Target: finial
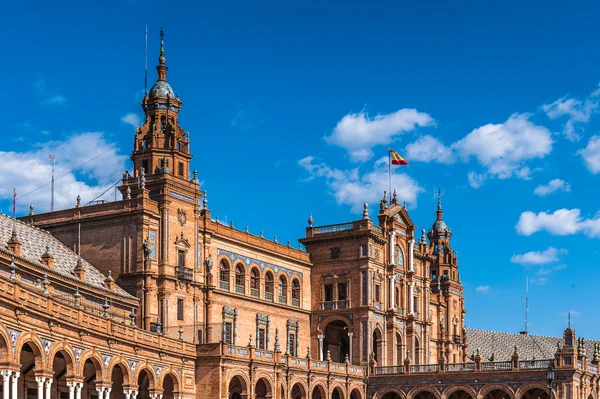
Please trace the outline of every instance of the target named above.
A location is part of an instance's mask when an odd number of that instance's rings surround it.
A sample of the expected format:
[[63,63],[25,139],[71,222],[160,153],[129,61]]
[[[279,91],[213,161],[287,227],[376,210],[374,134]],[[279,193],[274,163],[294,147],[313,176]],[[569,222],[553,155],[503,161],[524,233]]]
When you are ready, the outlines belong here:
[[76,206],[77,208],[81,206],[81,197],[79,194],[76,199]]
[[438,189],[438,201],[437,210],[440,211],[442,210],[441,199],[441,191],[442,190]]
[[291,242],[289,239],[287,242],[287,246],[290,247],[291,247]]
[[18,266],[15,264],[14,260],[15,260],[13,255],[11,258],[11,262],[8,268],[10,273],[10,278],[11,280],[15,280],[16,278],[16,271],[18,270]]
[[280,351],[279,336],[279,330],[280,329],[276,328],[275,333],[275,340],[274,349],[276,352]]
[[47,274],[48,273],[44,273],[42,283],[43,288],[44,292],[44,294],[48,294],[48,287],[50,284]]
[[426,233],[425,229],[422,229],[422,235],[421,233],[420,243],[422,244],[426,244]]
[[251,347],[252,345],[252,334],[250,334],[249,337],[248,347]]
[[146,182],[145,171],[143,167],[141,170],[140,185],[140,187],[143,191],[146,187]]
[[348,365],[350,364],[349,356],[348,353],[346,353],[345,358],[345,364]]
[[164,32],[162,27],[161,26],[160,33],[160,48],[159,65],[163,66],[166,62],[166,59],[164,55]]
[[33,216],[34,214],[34,206],[32,202],[29,207],[30,210],[29,215],[29,216]]
[[234,228],[233,220],[231,220],[230,223],[230,227],[233,228]]
[[246,224],[245,228],[245,232],[248,233],[249,233],[249,228]]
[[207,198],[207,191],[205,191],[203,201],[203,209],[206,210],[207,210],[208,201]]
[[131,190],[130,186],[128,186],[126,192],[126,198],[127,200],[131,199]]
[[102,305],[103,311],[104,309],[104,315],[102,315],[106,318],[108,318],[109,314],[108,312],[110,307],[109,303],[108,305],[108,300],[106,296]]
[[156,329],[156,333],[161,334],[162,332],[162,324],[160,316],[158,316],[156,324],[155,323]]
[[198,181],[197,175],[198,173],[196,168],[195,170],[194,168],[193,173],[192,183],[199,184],[199,179]]
[[569,308],[568,317],[568,327],[570,330],[571,326],[571,311]]
[[277,238],[277,236],[274,236],[274,240],[272,240],[276,243],[278,243]]
[[331,360],[331,355],[330,350],[327,351],[326,360],[329,362],[331,362],[332,358]]
[[369,219],[368,204],[369,203],[365,202],[363,208],[363,219]]
[[131,327],[135,327],[135,321],[137,316],[135,312],[135,307],[132,307],[131,310],[131,312],[129,316],[131,320],[130,325]]
[[384,191],[383,198],[382,200],[384,204],[387,204],[387,193],[388,192]]
[[393,200],[396,204],[397,202],[397,192],[395,188],[394,187],[393,194]]
[[179,340],[183,341],[183,334],[184,332],[183,327],[184,326],[180,325],[178,331],[179,336]]
[[264,236],[263,231],[260,231],[260,238],[264,238]]
[[308,219],[308,223],[309,227],[312,227],[313,226],[313,222],[314,222],[312,214],[310,214]]

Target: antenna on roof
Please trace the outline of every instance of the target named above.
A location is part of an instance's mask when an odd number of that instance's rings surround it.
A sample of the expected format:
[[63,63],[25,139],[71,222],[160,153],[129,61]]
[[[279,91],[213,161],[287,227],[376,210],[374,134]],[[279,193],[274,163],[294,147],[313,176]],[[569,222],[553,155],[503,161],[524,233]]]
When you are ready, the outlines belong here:
[[144,86],[144,90],[146,94],[147,92],[147,85],[148,67],[148,61],[147,63],[148,57],[148,33],[147,24],[146,22],[145,35],[145,71]]
[[569,308],[568,315],[568,327],[570,330],[571,326],[571,311]]
[[526,277],[526,288],[525,307],[525,327],[523,331],[521,331],[521,334],[526,335],[528,335],[528,324],[529,306],[528,287],[528,277]]
[[78,243],[77,247],[78,255],[78,260],[82,259],[81,258],[80,247],[80,231],[81,233],[80,227],[80,223],[78,223]]
[[54,210],[54,199],[55,183],[54,179],[55,165],[55,156],[51,154],[48,155],[52,166],[51,190],[51,210],[49,211],[53,212]]

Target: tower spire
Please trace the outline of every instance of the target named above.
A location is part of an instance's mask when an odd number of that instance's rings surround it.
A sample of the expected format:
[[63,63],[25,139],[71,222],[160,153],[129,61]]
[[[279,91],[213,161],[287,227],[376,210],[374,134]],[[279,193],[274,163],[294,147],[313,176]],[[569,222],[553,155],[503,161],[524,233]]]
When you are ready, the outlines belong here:
[[166,73],[168,69],[166,65],[166,61],[164,49],[164,32],[162,27],[161,26],[160,35],[160,47],[159,64],[156,68],[158,72],[158,80],[162,81],[166,81]]
[[442,212],[441,195],[441,191],[442,190],[438,189],[438,194],[437,209],[436,213],[437,217],[437,220],[442,220],[442,216],[443,210]]

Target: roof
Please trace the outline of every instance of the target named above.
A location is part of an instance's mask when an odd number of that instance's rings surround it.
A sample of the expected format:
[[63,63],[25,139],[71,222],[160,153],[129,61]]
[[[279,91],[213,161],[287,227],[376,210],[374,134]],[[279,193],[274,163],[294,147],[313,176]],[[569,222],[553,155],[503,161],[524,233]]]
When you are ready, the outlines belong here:
[[[514,352],[515,345],[518,346],[518,352],[521,358],[525,360],[542,359],[552,359],[557,349],[557,343],[562,341],[562,337],[553,337],[501,332],[488,331],[473,329],[467,329],[467,336],[469,347],[469,356],[479,348],[481,357],[487,362],[493,354],[495,361],[500,361],[509,360]],[[585,347],[588,356],[592,355],[594,351],[593,347],[595,343],[600,343],[600,341],[590,340],[585,340]]]
[[[70,279],[80,282],[75,276],[73,271],[77,264],[78,260],[78,255],[50,234],[49,232],[17,220],[16,225],[17,237],[21,245],[21,257],[32,263],[44,268],[48,268],[41,263],[41,257],[46,252],[46,248],[49,247],[49,252],[54,258],[53,271]],[[95,288],[110,292],[104,285],[105,276],[93,266],[82,258],[81,261],[85,271],[85,278],[84,282]],[[10,239],[12,234],[14,219],[0,213],[0,248],[7,250],[8,246],[7,243]],[[120,287],[115,284],[115,289],[114,294],[130,299],[135,298]]]

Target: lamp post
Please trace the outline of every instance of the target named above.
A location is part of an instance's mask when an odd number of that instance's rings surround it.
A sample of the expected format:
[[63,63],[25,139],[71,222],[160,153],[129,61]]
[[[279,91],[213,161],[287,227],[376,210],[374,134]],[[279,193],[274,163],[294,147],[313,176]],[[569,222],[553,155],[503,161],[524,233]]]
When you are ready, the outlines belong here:
[[555,378],[554,361],[552,361],[549,365],[546,371],[546,380],[547,378],[548,387],[549,399],[552,399],[552,385]]

